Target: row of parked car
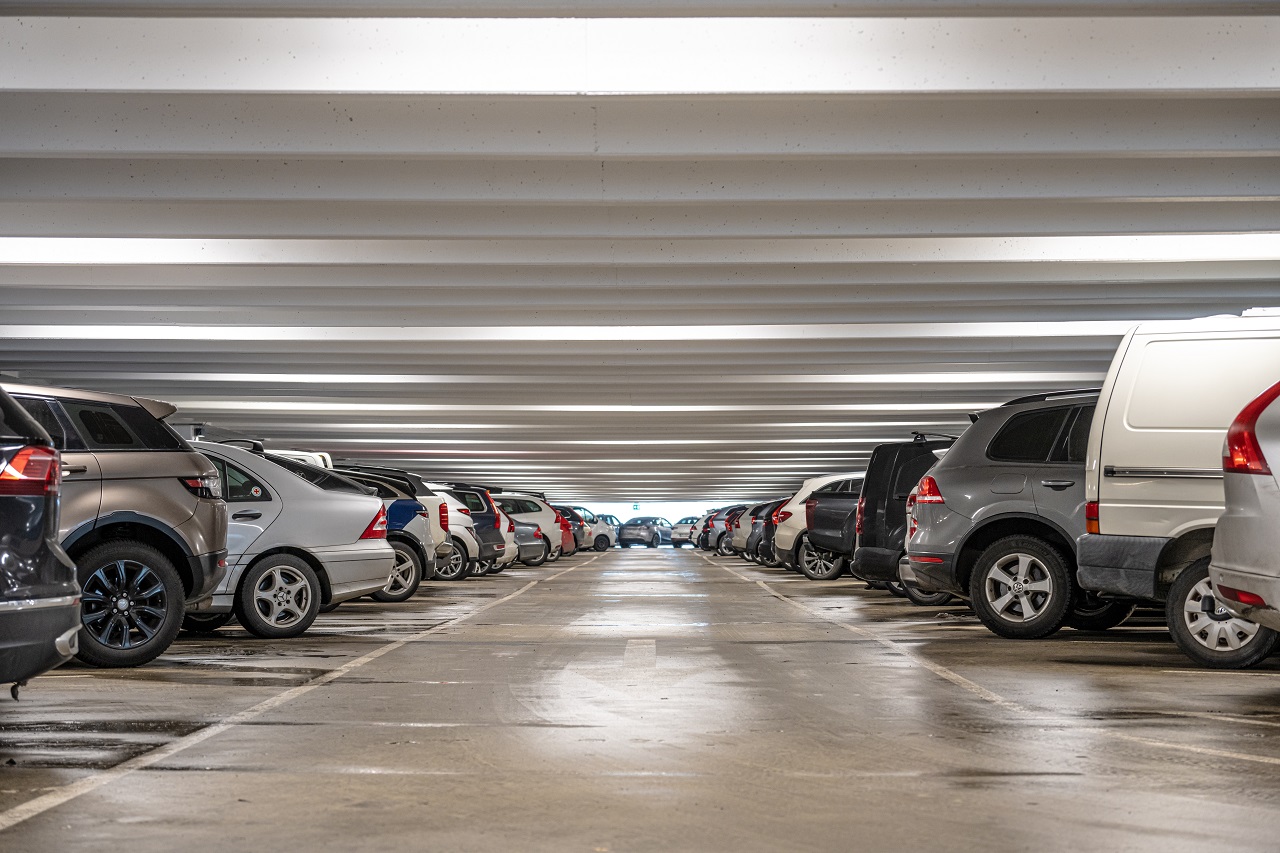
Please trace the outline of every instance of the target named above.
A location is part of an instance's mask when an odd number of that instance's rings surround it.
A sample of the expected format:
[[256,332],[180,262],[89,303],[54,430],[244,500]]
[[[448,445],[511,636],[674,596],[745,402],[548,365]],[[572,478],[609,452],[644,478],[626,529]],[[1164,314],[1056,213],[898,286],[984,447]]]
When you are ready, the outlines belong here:
[[384,467],[338,466],[325,454],[268,449],[254,440],[211,440],[197,427],[184,436],[165,422],[177,409],[151,399],[0,381],[0,683],[19,683],[74,656],[96,666],[137,666],[162,654],[181,630],[207,634],[235,621],[261,639],[295,637],[308,630],[318,614],[365,595],[386,603],[409,600],[424,580],[458,581],[471,575],[501,572],[516,561],[535,567],[588,548],[604,551],[617,543],[618,520],[578,507],[550,505],[542,494],[512,494],[470,483],[435,483],[408,471]]
[[912,440],[875,447],[865,471],[810,479],[790,498],[724,508],[674,525],[672,541],[799,571],[814,580],[850,575],[932,607],[962,598],[993,633],[1016,640],[1047,637],[1064,626],[1096,632],[1120,625],[1141,605],[1162,607],[1175,642],[1197,664],[1219,668],[1250,667],[1272,655],[1280,641],[1280,483],[1271,466],[1280,455],[1280,310],[1258,308],[1243,315],[1142,324],[1123,337],[1101,388],[1035,394],[971,416],[971,426],[958,437],[917,433]]

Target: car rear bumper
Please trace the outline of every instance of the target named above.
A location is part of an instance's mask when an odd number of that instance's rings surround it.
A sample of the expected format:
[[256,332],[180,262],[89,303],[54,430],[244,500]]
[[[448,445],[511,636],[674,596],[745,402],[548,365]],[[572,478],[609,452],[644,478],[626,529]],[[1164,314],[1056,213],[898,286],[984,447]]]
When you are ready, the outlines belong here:
[[80,610],[79,595],[53,598],[0,602],[0,684],[27,680],[63,663],[78,651],[78,634],[80,627]]
[[[1209,570],[1217,602],[1235,616],[1241,617],[1275,630],[1280,630],[1280,612],[1276,608],[1280,603],[1280,577],[1226,568],[1211,564]],[[1244,604],[1225,595],[1218,588],[1222,586],[1254,594],[1262,598],[1268,607]]]
[[314,549],[312,552],[324,567],[330,585],[330,602],[338,602],[375,592],[385,587],[394,562],[394,552],[384,540],[362,540],[351,545]]
[[[913,575],[916,587],[927,592],[947,592],[968,598],[968,590],[962,589],[956,577],[954,557],[948,554],[910,553],[907,556],[909,569]],[[894,580],[897,576],[897,562],[894,566]]]
[[1082,589],[1118,596],[1160,601],[1157,570],[1161,555],[1171,540],[1163,537],[1145,537],[1093,534],[1085,534],[1077,539],[1077,580]]
[[850,567],[851,574],[864,580],[876,582],[894,581],[898,579],[898,565],[903,553],[901,549],[888,549],[865,546],[855,549]]
[[192,579],[192,588],[187,600],[188,609],[200,609],[196,605],[207,601],[222,582],[228,571],[227,550],[222,550],[187,558]]

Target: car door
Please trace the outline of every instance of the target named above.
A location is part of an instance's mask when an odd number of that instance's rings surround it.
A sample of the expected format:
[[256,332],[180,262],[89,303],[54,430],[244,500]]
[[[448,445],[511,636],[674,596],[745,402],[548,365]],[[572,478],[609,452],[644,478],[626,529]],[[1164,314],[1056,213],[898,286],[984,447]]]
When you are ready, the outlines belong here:
[[97,458],[87,447],[58,403],[52,399],[14,395],[14,399],[49,433],[56,448],[60,451],[62,480],[59,496],[59,541],[64,542],[72,531],[85,526],[90,530],[100,514],[102,490],[101,466]]
[[278,495],[274,494],[263,481],[244,469],[214,454],[206,454],[218,470],[223,486],[223,495],[228,505],[229,517],[227,542],[228,564],[234,566],[243,555],[253,553],[252,545],[279,516],[282,510],[282,504]]
[[1090,427],[1095,408],[1093,404],[1076,406],[1070,414],[1053,449],[1050,460],[1038,470],[1033,480],[1034,499],[1038,513],[1061,529],[1072,543],[1085,532],[1084,514],[1085,492],[1084,482],[1086,453]]

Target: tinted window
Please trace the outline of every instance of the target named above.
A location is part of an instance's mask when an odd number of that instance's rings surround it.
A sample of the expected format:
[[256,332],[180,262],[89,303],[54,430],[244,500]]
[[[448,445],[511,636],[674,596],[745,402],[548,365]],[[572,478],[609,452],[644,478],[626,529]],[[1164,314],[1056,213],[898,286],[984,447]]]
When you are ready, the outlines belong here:
[[1013,416],[1001,429],[988,447],[988,457],[994,460],[1031,463],[1047,461],[1071,408],[1064,407],[1026,412]]
[[248,473],[216,456],[208,456],[217,469],[223,485],[223,497],[229,502],[242,502],[271,501],[271,496],[267,488]]
[[458,490],[453,493],[473,514],[478,512],[483,513],[491,511],[489,506],[482,496],[475,492],[462,490]]
[[165,425],[140,407],[117,404],[94,403],[62,399],[61,405],[70,417],[73,425],[91,450],[180,450],[185,447],[180,438]]
[[[52,403],[48,400],[32,398],[16,398],[16,402],[49,434],[55,448],[62,450],[83,450],[84,445],[77,435],[68,433]],[[16,426],[15,424],[6,428],[6,432]],[[21,436],[21,432],[13,434]]]
[[1074,419],[1054,457],[1054,461],[1062,461],[1072,463],[1085,463],[1087,447],[1091,424],[1096,407],[1091,405],[1078,408],[1073,414]]
[[343,492],[361,494],[373,494],[372,490],[327,470],[288,458],[269,455],[269,460],[299,477],[326,491]]

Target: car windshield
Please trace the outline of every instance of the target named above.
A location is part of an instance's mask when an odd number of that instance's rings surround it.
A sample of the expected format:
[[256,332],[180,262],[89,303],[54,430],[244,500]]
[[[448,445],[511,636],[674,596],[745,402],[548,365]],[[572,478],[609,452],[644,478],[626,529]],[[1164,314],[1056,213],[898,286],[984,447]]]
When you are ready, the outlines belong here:
[[656,523],[654,518],[649,517],[639,517],[630,519],[625,524],[629,526],[635,525],[637,526],[644,525],[652,525]]

